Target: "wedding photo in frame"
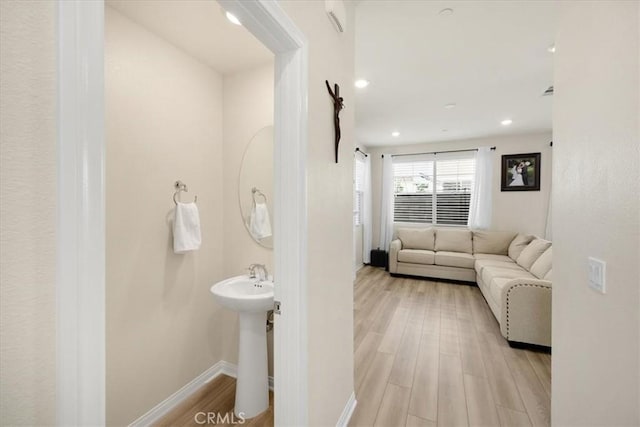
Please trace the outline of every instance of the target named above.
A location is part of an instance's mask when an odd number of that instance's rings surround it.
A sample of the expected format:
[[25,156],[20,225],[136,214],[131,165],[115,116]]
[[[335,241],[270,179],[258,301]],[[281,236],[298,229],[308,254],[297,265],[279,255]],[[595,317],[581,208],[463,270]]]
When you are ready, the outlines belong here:
[[501,191],[540,191],[540,165],[541,153],[527,153],[525,154],[511,154],[502,156],[501,182]]

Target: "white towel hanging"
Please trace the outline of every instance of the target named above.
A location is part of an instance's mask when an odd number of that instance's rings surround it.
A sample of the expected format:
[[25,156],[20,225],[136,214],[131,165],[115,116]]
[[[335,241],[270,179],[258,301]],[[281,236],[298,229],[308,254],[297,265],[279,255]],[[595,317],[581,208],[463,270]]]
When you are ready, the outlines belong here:
[[201,245],[201,236],[199,212],[196,203],[184,203],[176,202],[173,229],[173,245],[175,254],[183,254],[189,251],[194,251],[199,249]]
[[250,231],[253,236],[257,239],[262,239],[268,237],[272,235],[270,220],[267,204],[259,202],[261,203],[254,203],[251,213],[250,218]]

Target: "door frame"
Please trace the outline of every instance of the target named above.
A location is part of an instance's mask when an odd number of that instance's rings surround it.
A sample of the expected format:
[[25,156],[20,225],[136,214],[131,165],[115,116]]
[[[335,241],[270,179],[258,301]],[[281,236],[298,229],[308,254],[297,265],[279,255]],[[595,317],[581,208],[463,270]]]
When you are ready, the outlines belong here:
[[[104,0],[58,0],[58,108],[57,177],[56,370],[56,419],[58,425],[105,425],[106,421],[105,220],[104,33]],[[306,425],[308,421],[307,293],[307,222],[306,183],[307,155],[308,43],[304,35],[276,2],[265,0],[218,0],[222,7],[237,16],[248,30],[275,54],[275,72],[274,219],[275,299],[281,303],[281,314],[275,323],[274,346],[275,425]]]

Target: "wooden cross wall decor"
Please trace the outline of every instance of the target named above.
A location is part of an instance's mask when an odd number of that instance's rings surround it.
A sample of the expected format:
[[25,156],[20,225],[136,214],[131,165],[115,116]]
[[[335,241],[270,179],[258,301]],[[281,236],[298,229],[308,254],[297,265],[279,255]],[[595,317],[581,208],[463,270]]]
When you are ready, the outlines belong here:
[[340,122],[339,115],[340,111],[344,108],[343,98],[340,96],[339,91],[340,89],[338,83],[334,84],[334,90],[331,89],[329,82],[325,79],[326,86],[333,100],[334,108],[334,120],[335,142],[335,162],[338,163],[339,144],[341,137]]

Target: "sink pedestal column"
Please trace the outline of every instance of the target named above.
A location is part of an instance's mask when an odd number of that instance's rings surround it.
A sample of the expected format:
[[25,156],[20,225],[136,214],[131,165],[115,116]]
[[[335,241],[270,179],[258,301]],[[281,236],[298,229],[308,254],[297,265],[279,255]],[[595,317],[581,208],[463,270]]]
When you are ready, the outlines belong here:
[[268,409],[269,403],[268,373],[266,327],[266,312],[240,312],[239,354],[234,413],[248,419],[256,416]]

